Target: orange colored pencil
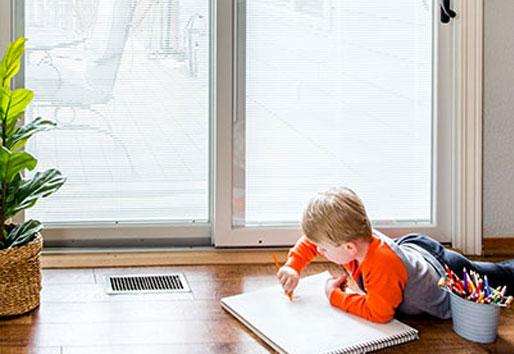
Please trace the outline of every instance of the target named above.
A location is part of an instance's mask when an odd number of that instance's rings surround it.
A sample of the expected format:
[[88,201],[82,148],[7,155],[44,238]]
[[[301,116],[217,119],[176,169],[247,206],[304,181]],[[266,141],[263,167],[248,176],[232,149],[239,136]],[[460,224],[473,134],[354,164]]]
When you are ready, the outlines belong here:
[[[273,255],[273,258],[276,269],[277,274],[280,269],[280,266],[277,258],[276,255]],[[292,292],[285,292],[291,302],[293,299],[292,300],[293,295]]]

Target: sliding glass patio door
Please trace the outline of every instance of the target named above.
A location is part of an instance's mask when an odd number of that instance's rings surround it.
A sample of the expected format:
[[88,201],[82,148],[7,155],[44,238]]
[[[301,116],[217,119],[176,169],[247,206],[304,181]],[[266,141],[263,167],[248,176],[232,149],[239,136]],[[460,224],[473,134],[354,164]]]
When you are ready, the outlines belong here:
[[436,2],[402,0],[387,2],[377,0],[357,1],[293,1],[239,0],[223,9],[234,20],[227,27],[235,39],[232,46],[233,56],[233,90],[236,94],[231,108],[218,110],[218,137],[223,145],[218,156],[218,190],[215,241],[218,246],[289,245],[301,235],[299,225],[303,208],[315,192],[334,186],[349,186],[362,197],[374,226],[391,235],[413,232],[426,232],[442,241],[450,241],[448,208],[450,201],[448,194],[451,150],[448,96],[450,80],[446,76],[451,56],[451,27],[439,24]]
[[[413,232],[424,232],[442,241],[451,241],[452,210],[453,102],[453,23],[441,24],[438,0],[355,1],[345,0],[94,0],[90,1],[54,0],[15,0],[1,4],[0,22],[14,24],[7,37],[28,37],[23,74],[19,84],[35,90],[36,97],[25,119],[31,120],[39,116],[56,120],[60,127],[35,137],[27,148],[40,158],[40,168],[58,167],[69,179],[60,192],[29,210],[25,216],[40,219],[46,224],[46,240],[57,245],[148,245],[214,245],[222,247],[291,245],[301,234],[300,221],[304,206],[315,192],[334,186],[349,186],[362,197],[375,227],[392,236]],[[8,25],[0,26],[3,35]]]

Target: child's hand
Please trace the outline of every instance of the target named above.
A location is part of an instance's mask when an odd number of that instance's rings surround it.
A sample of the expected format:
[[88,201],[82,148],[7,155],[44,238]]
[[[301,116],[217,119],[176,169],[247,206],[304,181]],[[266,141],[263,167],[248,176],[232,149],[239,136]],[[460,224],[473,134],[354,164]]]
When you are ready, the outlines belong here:
[[334,277],[327,279],[325,287],[325,292],[328,300],[330,301],[331,296],[334,290],[339,288],[339,289],[343,290],[346,286],[347,276],[348,275],[344,274],[339,277]]
[[286,293],[292,293],[297,286],[300,278],[300,276],[296,270],[288,266],[282,266],[277,273],[277,276],[281,285]]

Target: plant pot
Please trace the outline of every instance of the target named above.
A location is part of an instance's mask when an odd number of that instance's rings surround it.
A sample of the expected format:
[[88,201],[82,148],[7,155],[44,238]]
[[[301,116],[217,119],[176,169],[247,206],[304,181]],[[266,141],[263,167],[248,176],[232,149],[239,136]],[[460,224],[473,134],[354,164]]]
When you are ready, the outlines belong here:
[[0,252],[0,316],[11,316],[25,313],[37,307],[40,301],[41,279],[41,271],[40,258],[43,240],[41,235],[37,234],[36,238],[27,244],[19,247],[2,250]]

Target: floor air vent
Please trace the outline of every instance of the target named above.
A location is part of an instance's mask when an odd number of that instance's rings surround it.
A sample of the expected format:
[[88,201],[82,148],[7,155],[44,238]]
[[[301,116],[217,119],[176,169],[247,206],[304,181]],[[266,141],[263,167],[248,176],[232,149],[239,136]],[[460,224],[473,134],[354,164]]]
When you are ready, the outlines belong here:
[[123,294],[156,293],[179,293],[190,292],[190,289],[184,275],[180,273],[176,273],[172,274],[145,275],[137,274],[139,275],[106,276],[106,292],[109,294]]

